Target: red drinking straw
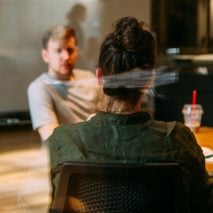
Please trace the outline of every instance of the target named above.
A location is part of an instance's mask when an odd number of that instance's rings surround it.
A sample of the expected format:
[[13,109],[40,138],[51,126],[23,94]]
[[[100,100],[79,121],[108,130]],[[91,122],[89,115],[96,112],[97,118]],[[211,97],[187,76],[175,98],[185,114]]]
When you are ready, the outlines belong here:
[[192,105],[195,106],[197,102],[197,91],[195,90],[193,90],[192,99]]

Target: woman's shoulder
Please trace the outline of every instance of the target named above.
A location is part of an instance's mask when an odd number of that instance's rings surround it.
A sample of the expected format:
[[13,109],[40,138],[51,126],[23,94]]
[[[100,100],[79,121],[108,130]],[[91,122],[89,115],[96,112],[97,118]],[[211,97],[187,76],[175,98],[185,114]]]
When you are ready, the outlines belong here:
[[168,122],[155,120],[151,120],[150,123],[150,129],[154,131],[168,135],[172,133],[171,132],[175,129],[173,128],[176,128],[176,123],[178,122],[174,121]]
[[76,142],[74,141],[78,140],[82,133],[84,133],[84,130],[87,130],[87,132],[90,125],[89,124],[88,125],[89,121],[83,121],[81,122],[70,124],[62,124],[55,128],[52,134],[52,140],[61,142],[59,141],[63,141],[63,143],[72,142]]
[[[163,135],[164,138],[173,148],[182,152],[187,152],[187,154],[191,153],[190,156],[195,155],[200,156],[202,152],[200,147],[198,144],[194,135],[189,128],[182,123],[180,122],[175,121],[169,122],[157,121],[153,121],[152,126],[151,128],[155,131],[153,134],[159,134]],[[156,133],[157,130],[158,133]]]
[[151,120],[150,125],[150,127],[154,130],[164,133],[168,135],[170,135],[174,132],[178,132],[181,133],[183,132],[191,134],[189,128],[184,125],[183,123],[175,121],[171,121],[167,122],[165,121]]
[[61,135],[63,137],[67,135],[68,135],[72,136],[76,131],[76,129],[80,127],[81,128],[80,126],[83,126],[86,121],[82,122],[81,122],[70,124],[71,123],[62,124],[55,128],[53,134],[55,135],[59,135],[59,136]]
[[184,144],[186,143],[190,146],[195,146],[193,145],[197,144],[196,139],[194,135],[187,126],[186,127],[183,123],[175,121],[167,122],[163,121],[159,121],[153,120],[150,125],[152,131],[155,131],[154,134],[160,134],[164,135],[167,140],[172,141],[172,143],[178,144],[178,146],[181,146],[181,144],[185,146]]

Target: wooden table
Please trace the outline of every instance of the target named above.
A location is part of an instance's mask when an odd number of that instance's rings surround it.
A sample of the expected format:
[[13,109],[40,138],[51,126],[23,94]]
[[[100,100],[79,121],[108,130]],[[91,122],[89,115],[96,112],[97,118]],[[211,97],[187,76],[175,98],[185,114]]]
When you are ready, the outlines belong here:
[[[194,133],[195,136],[199,145],[203,147],[207,147],[213,150],[213,128],[207,127],[201,127],[198,132]],[[208,172],[213,173],[213,162],[210,162],[206,161],[206,168]]]

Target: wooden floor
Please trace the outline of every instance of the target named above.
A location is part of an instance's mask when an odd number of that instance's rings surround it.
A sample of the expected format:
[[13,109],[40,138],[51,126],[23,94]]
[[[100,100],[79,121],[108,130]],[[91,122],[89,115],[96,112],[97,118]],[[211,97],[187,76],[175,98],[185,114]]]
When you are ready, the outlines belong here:
[[0,131],[0,213],[7,213],[43,213],[47,212],[50,199],[50,188],[48,172],[48,153],[46,148],[42,146],[38,135],[31,130],[31,127],[22,127],[16,128],[1,128]]

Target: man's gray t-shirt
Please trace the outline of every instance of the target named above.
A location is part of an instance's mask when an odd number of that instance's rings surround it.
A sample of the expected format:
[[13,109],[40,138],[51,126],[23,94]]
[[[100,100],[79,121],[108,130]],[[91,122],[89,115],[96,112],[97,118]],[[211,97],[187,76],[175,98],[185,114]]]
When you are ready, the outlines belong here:
[[86,120],[89,116],[91,114],[95,112],[97,108],[98,96],[98,89],[96,84],[95,77],[93,73],[89,71],[85,71],[77,69],[74,69],[73,72],[75,80],[69,81],[65,81],[57,80],[48,75],[48,73],[43,73],[30,84],[28,88],[28,98],[31,116],[32,121],[33,129],[36,129],[41,126],[48,124],[52,122],[58,122],[59,124],[66,123],[75,123]]

